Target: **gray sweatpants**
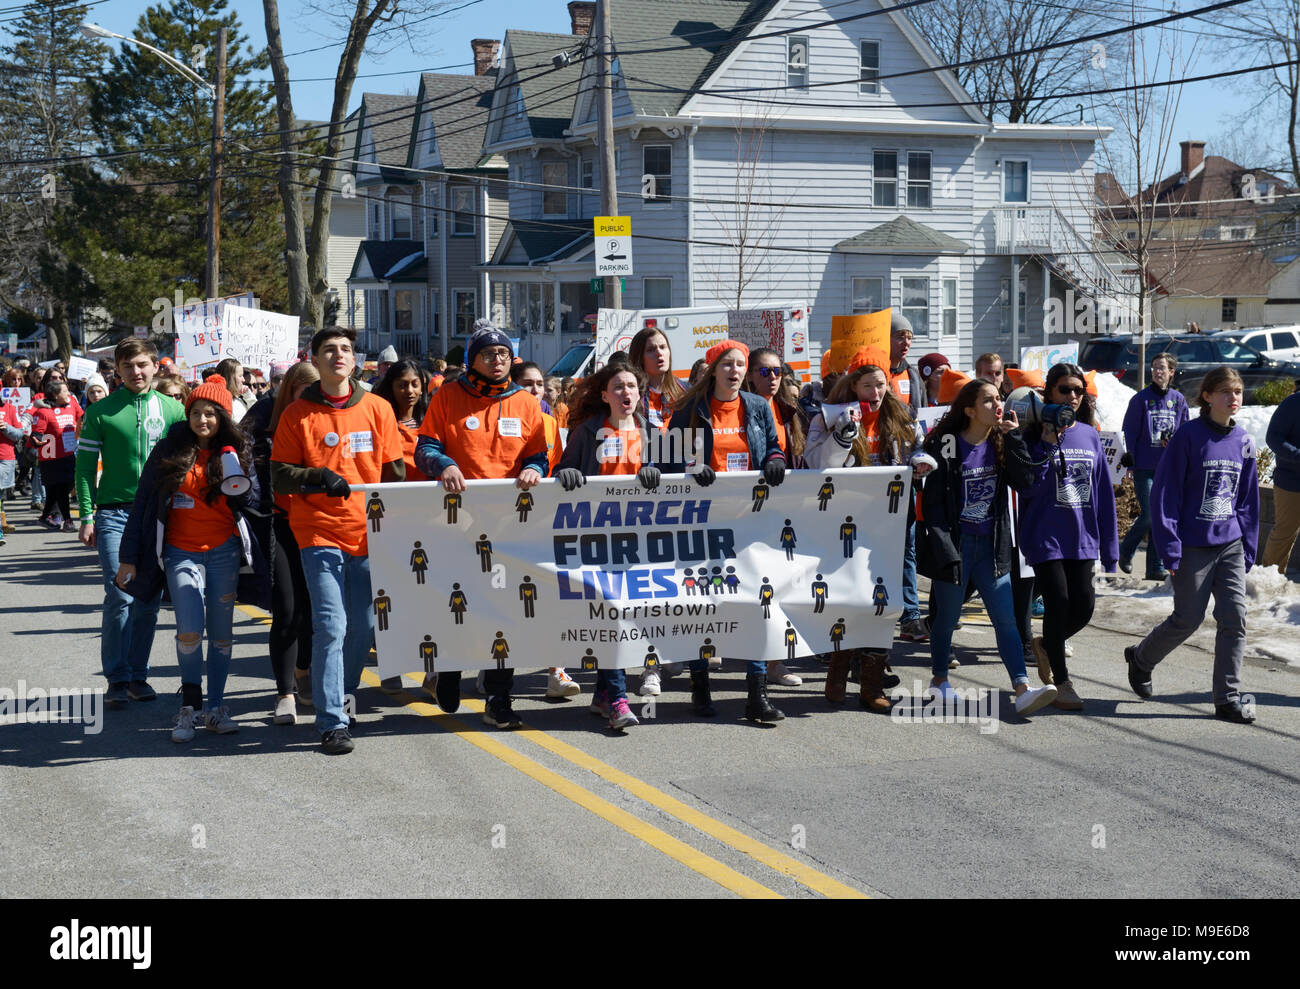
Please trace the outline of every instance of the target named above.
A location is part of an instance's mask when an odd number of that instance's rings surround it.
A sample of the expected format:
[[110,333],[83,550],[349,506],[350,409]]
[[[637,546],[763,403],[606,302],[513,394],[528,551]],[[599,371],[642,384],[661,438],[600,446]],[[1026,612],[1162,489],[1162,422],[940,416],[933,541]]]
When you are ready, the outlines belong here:
[[1199,628],[1204,619],[1211,595],[1215,601],[1213,616],[1217,624],[1213,678],[1213,695],[1215,704],[1225,704],[1240,700],[1240,675],[1244,653],[1246,604],[1244,556],[1241,539],[1224,546],[1202,548],[1184,547],[1183,556],[1173,577],[1174,611],[1136,647],[1137,666],[1148,673]]

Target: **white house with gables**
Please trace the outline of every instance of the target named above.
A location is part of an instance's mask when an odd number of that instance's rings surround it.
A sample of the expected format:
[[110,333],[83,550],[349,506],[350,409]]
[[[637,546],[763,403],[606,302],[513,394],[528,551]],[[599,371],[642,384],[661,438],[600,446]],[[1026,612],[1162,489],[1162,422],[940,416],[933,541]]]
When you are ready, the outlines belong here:
[[[608,0],[615,54],[614,106],[620,212],[632,218],[635,275],[625,281],[624,307],[757,304],[767,300],[807,299],[813,306],[813,333],[827,340],[831,316],[897,307],[918,331],[913,353],[938,350],[963,367],[986,349],[1011,353],[1044,339],[1045,296],[1117,294],[1122,280],[1099,259],[1093,245],[1094,145],[1107,131],[1091,126],[994,124],[980,112],[905,14],[883,0]],[[483,149],[508,161],[510,223],[488,266],[494,315],[528,334],[534,359],[545,363],[586,333],[583,321],[601,302],[589,289],[594,270],[590,218],[599,210],[594,41],[583,34],[547,35],[508,30]],[[557,72],[550,62],[561,51],[570,52],[573,64]]]

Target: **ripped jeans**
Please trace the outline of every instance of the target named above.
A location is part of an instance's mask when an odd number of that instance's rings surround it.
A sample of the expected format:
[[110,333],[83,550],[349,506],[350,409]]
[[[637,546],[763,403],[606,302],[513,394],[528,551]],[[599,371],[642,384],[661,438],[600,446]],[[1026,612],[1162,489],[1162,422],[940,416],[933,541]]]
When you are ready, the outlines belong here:
[[203,659],[202,639],[205,628],[208,636],[208,683],[206,708],[213,709],[222,706],[232,653],[233,613],[241,559],[241,544],[237,534],[223,544],[208,552],[191,552],[166,545],[163,557],[165,576],[177,622],[176,649],[182,684],[202,685]]

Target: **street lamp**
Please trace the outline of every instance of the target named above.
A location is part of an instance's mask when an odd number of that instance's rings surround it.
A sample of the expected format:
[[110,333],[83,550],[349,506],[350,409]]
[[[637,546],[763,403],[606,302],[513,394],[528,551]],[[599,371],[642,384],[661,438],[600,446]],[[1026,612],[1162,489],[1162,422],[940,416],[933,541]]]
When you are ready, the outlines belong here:
[[186,78],[202,87],[213,101],[213,121],[210,162],[210,186],[207,247],[207,261],[205,273],[205,293],[207,298],[218,297],[219,275],[220,204],[222,173],[225,94],[227,27],[221,26],[218,32],[216,85],[210,83],[182,62],[165,52],[136,38],[125,36],[89,22],[80,24],[81,34],[88,39],[116,39],[132,43],[157,55],[168,65]]

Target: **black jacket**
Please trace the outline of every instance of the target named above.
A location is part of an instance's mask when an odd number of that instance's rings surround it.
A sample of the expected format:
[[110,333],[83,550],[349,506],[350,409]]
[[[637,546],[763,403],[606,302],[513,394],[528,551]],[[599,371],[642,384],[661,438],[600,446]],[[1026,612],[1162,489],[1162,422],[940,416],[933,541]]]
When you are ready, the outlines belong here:
[[[561,469],[572,467],[580,470],[584,476],[597,476],[601,474],[600,452],[601,440],[598,434],[607,419],[595,414],[569,430],[568,439],[563,454],[554,471],[552,477]],[[634,414],[637,427],[645,438],[650,435],[653,430],[639,411]],[[653,458],[649,456],[653,451],[642,446],[643,466],[653,465]]]
[[[949,458],[945,456],[942,442],[935,456],[937,466],[925,477],[922,498],[923,515],[929,541],[923,546],[918,538],[918,572],[931,579],[964,585],[968,576],[962,572],[961,532],[959,520],[962,500],[960,448],[953,437]],[[1018,431],[1004,435],[1005,466],[998,472],[993,504],[994,575],[998,577],[1012,570],[1014,549],[1007,489],[1024,491],[1033,483],[1034,475],[1025,441]]]
[[[166,525],[171,505],[171,492],[159,490],[158,470],[162,459],[173,454],[180,444],[181,438],[192,435],[187,421],[183,420],[174,424],[164,438],[155,447],[143,468],[135,499],[122,536],[119,553],[119,561],[137,567],[136,577],[124,589],[139,600],[152,600],[165,584],[162,561]],[[225,496],[233,514],[242,546],[242,564],[236,600],[269,610],[271,603],[270,567],[245,516],[247,505],[259,503],[262,498],[255,470],[250,477],[253,486],[243,496]]]

